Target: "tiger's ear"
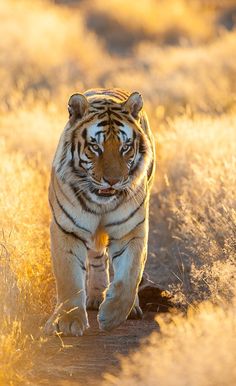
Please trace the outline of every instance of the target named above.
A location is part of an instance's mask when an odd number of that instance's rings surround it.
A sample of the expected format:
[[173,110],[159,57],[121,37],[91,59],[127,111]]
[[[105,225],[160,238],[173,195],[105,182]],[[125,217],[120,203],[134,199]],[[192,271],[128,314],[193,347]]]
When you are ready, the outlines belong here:
[[81,119],[86,112],[89,104],[85,96],[81,94],[77,93],[75,94],[74,94],[69,98],[68,105],[69,116],[72,121],[74,121],[78,119]]
[[143,106],[143,100],[141,94],[138,92],[133,92],[123,104],[124,108],[128,109],[134,118],[138,118],[139,113],[141,110]]

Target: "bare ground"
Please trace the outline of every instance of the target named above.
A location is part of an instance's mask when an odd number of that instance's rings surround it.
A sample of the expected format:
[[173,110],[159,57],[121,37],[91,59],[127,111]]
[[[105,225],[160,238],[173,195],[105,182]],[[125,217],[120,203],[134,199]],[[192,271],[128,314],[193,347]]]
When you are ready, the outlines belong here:
[[83,337],[69,337],[62,340],[58,337],[50,337],[47,342],[43,344],[37,361],[37,365],[32,370],[32,383],[36,385],[46,385],[50,384],[57,385],[94,385],[98,386],[102,381],[103,377],[103,373],[109,370],[109,373],[117,374],[119,371],[119,355],[126,355],[137,348],[142,340],[153,331],[158,329],[158,325],[154,320],[155,313],[151,312],[144,314],[143,320],[128,320],[114,331],[110,333],[106,333],[99,330],[96,318],[96,311],[89,311],[89,317],[90,327]]

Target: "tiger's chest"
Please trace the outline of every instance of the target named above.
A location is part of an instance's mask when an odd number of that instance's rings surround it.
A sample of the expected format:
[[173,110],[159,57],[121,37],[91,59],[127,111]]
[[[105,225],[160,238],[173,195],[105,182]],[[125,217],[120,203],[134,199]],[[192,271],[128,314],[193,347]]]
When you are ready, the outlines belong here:
[[95,232],[91,238],[89,244],[91,249],[101,250],[104,246],[108,245],[109,240],[116,240],[121,239],[131,232],[140,224],[146,220],[147,213],[146,208],[148,197],[145,197],[140,200],[132,203],[125,203],[115,210],[109,212],[102,216]]
[[123,237],[135,228],[138,224],[144,220],[146,211],[146,205],[147,197],[143,197],[138,200],[134,200],[130,202],[122,204],[119,209],[109,213],[107,213],[103,220],[104,227],[110,238],[119,239]]

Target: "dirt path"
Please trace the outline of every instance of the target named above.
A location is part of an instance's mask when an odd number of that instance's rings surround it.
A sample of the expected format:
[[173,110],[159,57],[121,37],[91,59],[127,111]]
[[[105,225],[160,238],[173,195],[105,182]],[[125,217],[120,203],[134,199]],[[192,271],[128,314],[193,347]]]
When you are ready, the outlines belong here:
[[146,313],[143,320],[129,320],[117,329],[110,333],[101,332],[98,328],[96,317],[97,313],[92,310],[89,314],[90,328],[83,337],[73,338],[64,338],[62,343],[59,338],[54,337],[50,338],[43,346],[38,359],[37,364],[33,370],[34,375],[32,380],[35,385],[74,385],[99,386],[102,382],[102,374],[107,371],[114,374],[119,371],[119,355],[127,355],[131,350],[135,350],[143,339],[153,331],[158,330],[158,326],[154,319],[155,314],[150,312]]

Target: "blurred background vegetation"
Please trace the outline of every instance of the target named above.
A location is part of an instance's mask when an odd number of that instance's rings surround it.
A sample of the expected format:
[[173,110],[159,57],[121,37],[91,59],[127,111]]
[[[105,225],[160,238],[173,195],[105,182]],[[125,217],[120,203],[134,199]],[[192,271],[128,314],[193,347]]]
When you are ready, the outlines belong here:
[[28,2],[5,0],[1,5],[1,30],[3,38],[1,44],[1,98],[9,108],[15,102],[22,103],[33,97],[57,103],[62,99],[63,107],[66,103],[68,95],[76,89],[81,90],[97,85],[102,87],[119,86],[141,90],[147,102],[154,103],[160,114],[174,114],[189,106],[192,111],[213,112],[228,111],[235,102],[235,28],[236,6],[235,1],[201,0],[140,0],[136,2],[127,2],[123,0],[100,0],[41,2],[36,1]]

